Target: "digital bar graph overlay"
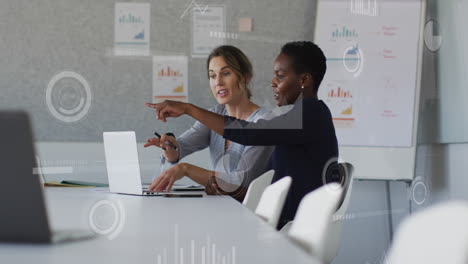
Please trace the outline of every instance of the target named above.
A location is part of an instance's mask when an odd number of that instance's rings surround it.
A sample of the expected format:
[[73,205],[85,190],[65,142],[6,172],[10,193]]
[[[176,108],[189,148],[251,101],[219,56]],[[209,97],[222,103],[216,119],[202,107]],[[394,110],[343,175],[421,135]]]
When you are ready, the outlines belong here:
[[[186,263],[193,264],[197,263],[204,264],[236,264],[236,247],[232,246],[230,252],[224,255],[223,255],[217,251],[216,244],[211,242],[209,236],[206,237],[206,244],[202,245],[197,251],[195,240],[190,240],[190,247],[189,252],[186,259],[184,248],[179,246],[179,234],[178,225],[176,224],[174,228],[174,257],[173,261],[168,261],[168,255],[167,248],[164,248],[162,254],[157,254],[157,264],[182,264]],[[199,257],[196,259],[196,253],[197,255],[200,251]],[[200,260],[200,262],[195,260],[195,259]]]
[[379,14],[378,9],[378,5],[377,0],[350,0],[350,9],[351,13],[359,15],[370,16],[378,16]]

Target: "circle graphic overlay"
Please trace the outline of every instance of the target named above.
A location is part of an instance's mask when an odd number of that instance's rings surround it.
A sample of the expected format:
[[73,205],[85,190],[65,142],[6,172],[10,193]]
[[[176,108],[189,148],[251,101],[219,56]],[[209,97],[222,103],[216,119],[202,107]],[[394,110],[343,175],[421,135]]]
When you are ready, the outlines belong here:
[[[344,187],[346,184],[347,177],[348,173],[346,167],[338,163],[338,159],[336,158],[331,158],[325,165],[323,170],[322,173],[322,181],[323,185],[326,185],[332,183],[337,183],[341,186],[339,187]],[[336,191],[336,189],[329,188],[331,189],[329,190]]]
[[93,205],[90,210],[88,220],[90,228],[97,234],[107,236],[109,240],[115,238],[121,231],[125,222],[125,213],[122,204],[109,201],[110,200],[100,200]]
[[215,174],[216,182],[218,186],[222,191],[227,193],[231,196],[235,198],[240,198],[243,194],[244,188],[241,188],[247,186],[249,182],[249,176],[247,171],[235,171],[240,167],[246,167],[247,161],[243,155],[238,151],[232,149],[225,153],[220,153],[217,156],[217,161],[214,170],[219,172]]
[[343,57],[343,65],[346,71],[350,73],[355,77],[357,77],[362,71],[364,63],[364,59],[362,50],[357,43],[348,47],[344,50]]
[[426,22],[424,30],[424,42],[427,49],[434,53],[440,50],[443,40],[442,35],[440,31],[440,27],[438,22],[434,19],[430,19],[430,20]]
[[46,95],[46,104],[51,115],[62,122],[69,123],[77,122],[87,115],[91,107],[92,99],[92,95],[90,86],[86,79],[76,72],[68,71],[63,71],[52,77],[47,86]]
[[417,176],[413,181],[411,185],[410,192],[410,197],[413,202],[417,205],[419,206],[424,204],[429,197],[430,193],[430,189],[428,185],[421,176]]

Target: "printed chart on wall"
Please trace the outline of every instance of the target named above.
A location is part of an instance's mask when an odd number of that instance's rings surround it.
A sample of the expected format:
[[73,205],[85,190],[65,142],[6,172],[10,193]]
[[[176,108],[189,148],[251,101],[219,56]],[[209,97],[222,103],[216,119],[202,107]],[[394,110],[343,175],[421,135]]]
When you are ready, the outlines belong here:
[[115,3],[114,48],[114,54],[117,56],[133,55],[138,56],[144,56],[149,55],[150,25],[150,3]]
[[202,9],[198,7],[193,8],[192,27],[192,57],[207,57],[210,52],[216,47],[224,44],[224,39],[214,37],[214,36],[225,32],[225,27],[224,6],[220,6],[210,5]]
[[188,58],[185,56],[153,56],[153,102],[158,103],[166,100],[174,100],[187,102],[188,98]]
[[346,0],[320,1],[315,37],[315,41],[323,50],[327,58],[327,72],[319,90],[319,98],[324,101],[331,110],[339,142],[342,146],[395,147],[410,147],[413,143],[413,134],[414,116],[417,86],[418,46],[420,28],[420,17],[415,15],[421,10],[421,1]]

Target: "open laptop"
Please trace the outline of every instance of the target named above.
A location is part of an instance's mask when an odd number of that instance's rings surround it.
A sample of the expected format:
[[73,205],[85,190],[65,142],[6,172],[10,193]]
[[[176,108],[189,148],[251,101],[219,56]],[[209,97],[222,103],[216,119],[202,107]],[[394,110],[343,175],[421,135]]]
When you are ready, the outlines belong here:
[[0,122],[3,128],[0,133],[0,161],[1,169],[0,176],[1,180],[0,187],[0,241],[36,243],[53,243],[73,240],[90,238],[96,235],[93,232],[84,230],[74,230],[52,231],[49,224],[47,211],[44,199],[43,192],[39,175],[33,173],[33,169],[37,166],[33,142],[32,132],[28,116],[25,112],[19,111],[11,111],[9,112],[0,112]]
[[[108,178],[110,192],[115,193],[136,195],[151,196],[180,195],[184,196],[184,193],[178,192],[157,192],[146,190],[142,187],[139,161],[137,149],[137,145],[136,136],[134,131],[127,131],[123,132],[104,132],[103,137]],[[186,194],[188,198],[191,195]]]

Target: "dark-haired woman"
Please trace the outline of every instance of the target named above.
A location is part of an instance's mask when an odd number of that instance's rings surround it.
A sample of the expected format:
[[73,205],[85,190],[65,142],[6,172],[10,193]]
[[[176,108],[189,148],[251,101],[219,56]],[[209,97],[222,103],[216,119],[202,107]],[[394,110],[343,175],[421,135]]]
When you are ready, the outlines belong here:
[[[144,147],[155,146],[163,148],[163,158],[171,163],[176,163],[184,157],[202,149],[209,147],[212,165],[210,169],[203,168],[187,163],[179,163],[164,172],[154,180],[150,188],[161,181],[167,182],[166,189],[170,190],[174,182],[185,176],[202,185],[206,186],[211,178],[215,177],[219,182],[223,182],[226,191],[240,201],[245,193],[245,187],[249,185],[251,181],[265,172],[274,146],[245,146],[226,139],[211,130],[200,122],[196,122],[192,127],[177,138],[163,134],[160,138],[149,138]],[[207,60],[207,70],[211,91],[219,104],[209,110],[215,114],[233,116],[241,120],[253,122],[268,116],[270,112],[250,101],[251,93],[248,87],[253,75],[252,65],[246,55],[236,47],[224,45],[219,47],[212,51]],[[177,150],[168,145],[168,141],[177,146]]]
[[[312,42],[302,41],[304,42],[291,42],[284,45],[274,63],[274,76],[271,83],[274,98],[279,106],[288,105],[294,105],[290,111],[282,115],[269,120],[259,120],[255,122],[248,122],[229,116],[224,116],[208,112],[190,104],[168,101],[158,104],[147,104],[148,106],[156,109],[158,119],[165,121],[169,117],[177,117],[184,114],[188,114],[227,139],[244,145],[269,146],[273,145],[276,147],[271,158],[270,167],[275,170],[274,182],[285,176],[291,176],[293,180],[280,219],[279,228],[293,219],[299,203],[305,194],[323,185],[322,174],[325,165],[329,160],[338,157],[338,146],[331,114],[328,108],[316,95],[326,71],[326,59],[321,49]],[[155,189],[165,186],[162,181]]]

